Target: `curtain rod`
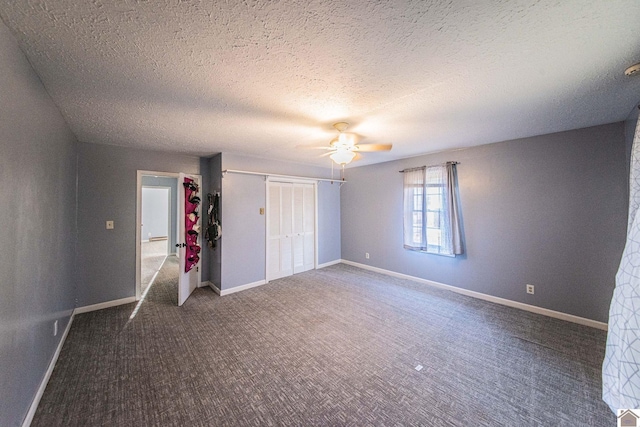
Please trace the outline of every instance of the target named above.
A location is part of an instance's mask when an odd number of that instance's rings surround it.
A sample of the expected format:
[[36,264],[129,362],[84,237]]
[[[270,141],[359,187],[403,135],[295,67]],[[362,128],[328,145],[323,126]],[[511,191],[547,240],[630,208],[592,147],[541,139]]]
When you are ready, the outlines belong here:
[[[399,173],[403,173],[407,172],[424,168],[428,167],[426,166],[421,166],[419,167],[409,168],[402,170],[399,171]],[[449,161],[441,164],[442,165],[446,165],[451,164],[455,165],[460,164],[460,162],[454,161]]]
[[344,183],[348,181],[340,179],[334,179],[322,178],[299,176],[283,175],[277,174],[258,172],[238,170],[227,169],[222,171],[223,176],[227,173],[232,173],[250,175],[254,175],[268,177],[284,178],[295,179],[302,179],[320,181],[335,182]]

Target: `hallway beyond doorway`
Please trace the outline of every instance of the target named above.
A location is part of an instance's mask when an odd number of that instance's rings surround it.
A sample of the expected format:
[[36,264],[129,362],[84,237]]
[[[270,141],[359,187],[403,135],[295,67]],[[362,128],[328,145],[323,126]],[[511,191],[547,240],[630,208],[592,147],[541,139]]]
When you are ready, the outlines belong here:
[[159,240],[154,240],[142,242],[141,277],[141,287],[143,292],[152,282],[155,276],[162,266],[167,256],[167,239],[157,239]]

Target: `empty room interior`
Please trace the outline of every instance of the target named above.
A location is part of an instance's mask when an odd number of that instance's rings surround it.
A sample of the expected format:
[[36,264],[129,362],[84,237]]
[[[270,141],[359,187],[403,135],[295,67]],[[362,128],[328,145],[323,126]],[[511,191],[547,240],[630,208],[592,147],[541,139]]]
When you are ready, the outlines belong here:
[[640,3],[636,0],[448,1],[195,1],[1,0],[0,5],[0,169],[3,190],[0,205],[0,320],[0,426],[481,426],[640,425],[640,330],[635,302],[640,292],[640,219],[634,220],[640,201],[640,132],[637,128],[640,97]]

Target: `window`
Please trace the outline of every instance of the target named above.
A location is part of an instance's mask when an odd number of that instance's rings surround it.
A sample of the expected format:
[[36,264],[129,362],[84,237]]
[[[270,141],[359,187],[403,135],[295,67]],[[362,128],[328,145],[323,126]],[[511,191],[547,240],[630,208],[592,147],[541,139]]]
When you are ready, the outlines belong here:
[[448,163],[443,165],[410,169],[404,171],[404,247],[408,249],[422,251],[429,253],[452,256],[462,253],[455,183],[455,163]]

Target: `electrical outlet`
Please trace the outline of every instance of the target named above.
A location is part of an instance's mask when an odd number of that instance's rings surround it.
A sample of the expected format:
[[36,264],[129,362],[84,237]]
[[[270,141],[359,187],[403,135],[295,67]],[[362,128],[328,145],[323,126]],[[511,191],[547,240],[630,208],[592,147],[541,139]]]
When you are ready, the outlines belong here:
[[54,322],[53,335],[56,336],[57,336],[58,330],[58,320],[57,320],[55,321]]
[[527,284],[526,287],[526,292],[529,294],[534,294],[534,285],[530,284]]
[[370,258],[370,254],[369,253],[365,253],[365,258],[368,259]]

